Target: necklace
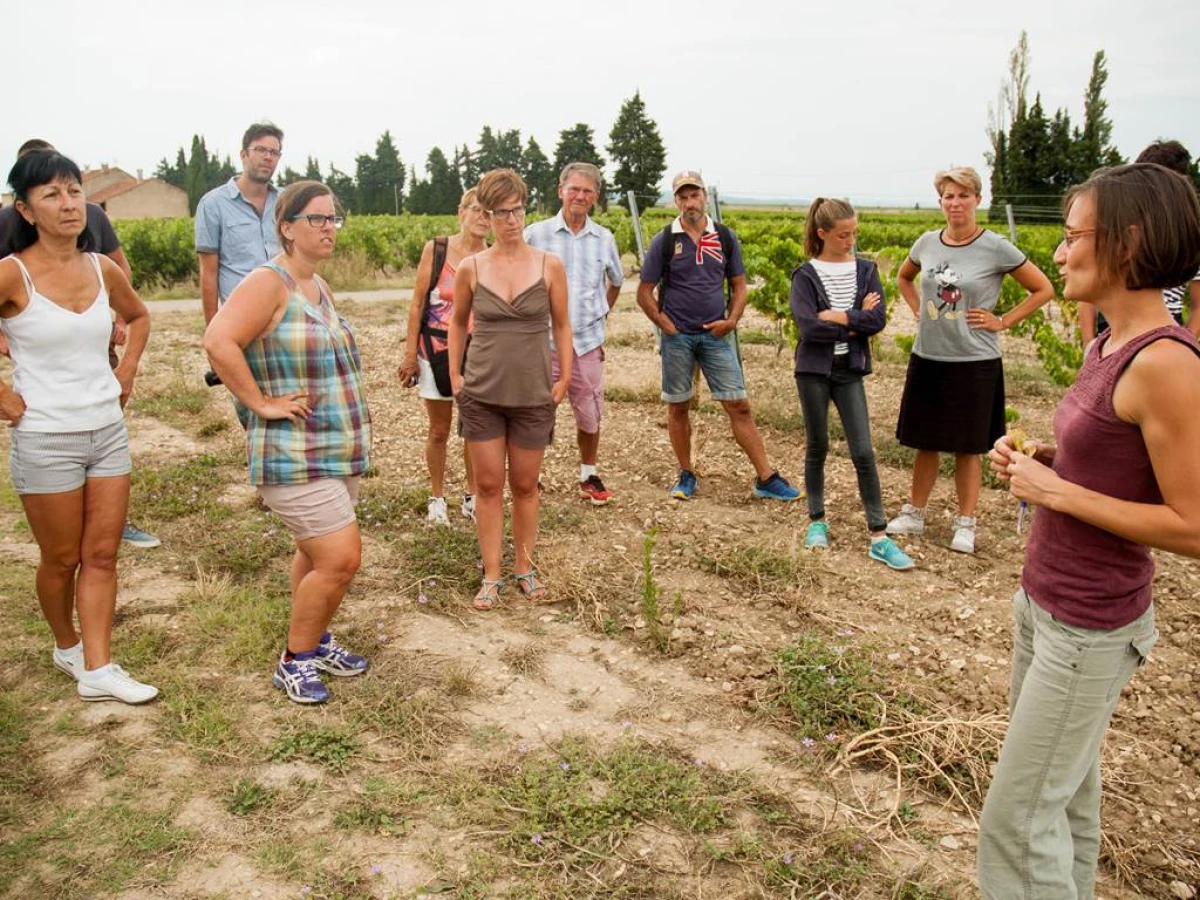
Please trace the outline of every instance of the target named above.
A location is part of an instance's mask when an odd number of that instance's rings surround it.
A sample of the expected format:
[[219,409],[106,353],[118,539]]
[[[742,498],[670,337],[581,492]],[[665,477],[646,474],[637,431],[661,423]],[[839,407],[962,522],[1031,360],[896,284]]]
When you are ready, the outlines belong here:
[[948,244],[952,246],[962,246],[970,243],[974,240],[982,233],[983,229],[981,226],[976,226],[972,232],[966,237],[961,239],[951,236],[948,229],[943,231],[943,240]]

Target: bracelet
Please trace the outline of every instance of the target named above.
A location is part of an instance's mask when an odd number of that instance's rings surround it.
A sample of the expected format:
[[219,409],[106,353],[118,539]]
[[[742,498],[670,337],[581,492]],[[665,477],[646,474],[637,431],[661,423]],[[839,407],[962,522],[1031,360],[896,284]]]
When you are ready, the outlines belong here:
[[998,317],[1002,328],[1002,330],[1007,330],[1009,326],[1005,321],[1005,315],[1003,314]]

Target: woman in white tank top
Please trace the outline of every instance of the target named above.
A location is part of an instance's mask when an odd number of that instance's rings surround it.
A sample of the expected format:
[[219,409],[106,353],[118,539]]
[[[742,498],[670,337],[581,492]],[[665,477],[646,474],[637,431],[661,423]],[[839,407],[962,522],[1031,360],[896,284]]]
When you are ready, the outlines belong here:
[[[12,385],[0,381],[0,418],[12,427],[10,465],[14,483],[41,554],[37,582],[40,605],[55,638],[54,665],[76,679],[81,699],[143,703],[156,697],[157,689],[130,678],[109,656],[117,587],[116,560],[129,499],[129,453],[122,413],[149,335],[149,314],[119,267],[105,256],[84,252],[86,211],[80,171],[74,163],[51,149],[21,155],[9,175],[19,217],[13,242],[17,252],[0,262],[0,327],[8,339],[13,364]],[[113,310],[128,324],[125,355],[115,370],[109,369],[108,346]]]

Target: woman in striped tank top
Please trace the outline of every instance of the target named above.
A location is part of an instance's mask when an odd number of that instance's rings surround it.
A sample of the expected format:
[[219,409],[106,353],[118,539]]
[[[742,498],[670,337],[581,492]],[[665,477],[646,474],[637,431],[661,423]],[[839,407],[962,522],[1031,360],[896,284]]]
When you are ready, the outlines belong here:
[[804,244],[810,259],[792,273],[791,308],[800,334],[795,356],[795,375],[806,431],[805,481],[810,520],[805,541],[806,549],[825,549],[829,544],[824,502],[824,468],[829,444],[828,411],[831,400],[836,407],[843,425],[870,532],[869,557],[899,571],[913,567],[913,562],[887,535],[880,483],[874,454],[863,377],[871,371],[870,338],[886,325],[886,309],[877,266],[873,261],[855,258],[857,222],[855,209],[843,200],[816,198],[805,221]]
[[284,252],[245,278],[209,324],[204,343],[213,369],[250,413],[246,431],[250,479],[269,508],[278,515],[296,538],[297,548],[291,567],[292,616],[286,644],[272,680],[295,703],[324,703],[330,696],[318,673],[351,677],[367,670],[367,660],[342,648],[327,629],[361,562],[361,541],[354,508],[359,479],[369,466],[370,424],[357,345],[348,322],[337,314],[328,286],[315,270],[317,265],[331,256],[343,221],[330,188],[312,180],[290,184],[279,196],[275,210],[276,228]]

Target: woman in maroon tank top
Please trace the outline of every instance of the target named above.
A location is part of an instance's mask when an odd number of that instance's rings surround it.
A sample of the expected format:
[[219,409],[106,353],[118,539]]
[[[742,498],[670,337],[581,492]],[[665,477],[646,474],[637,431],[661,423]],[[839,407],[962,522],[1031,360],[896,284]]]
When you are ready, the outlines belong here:
[[978,860],[980,884],[984,898],[1093,897],[1100,840],[1100,747],[1121,691],[1155,643],[1151,547],[1200,558],[1200,479],[1195,479],[1194,452],[1200,441],[1200,350],[1189,332],[1174,322],[1162,302],[1162,288],[1187,280],[1200,266],[1200,203],[1190,182],[1158,165],[1137,164],[1100,170],[1066,196],[1066,234],[1056,253],[1067,300],[1092,303],[1109,321],[1111,330],[1090,347],[1077,380],[1055,411],[1055,444],[1027,443],[1018,451],[1009,437],[999,439],[990,455],[991,465],[1017,498],[1039,507],[1028,542],[1021,586],[1014,599],[1015,626],[1009,727],[981,818]]

